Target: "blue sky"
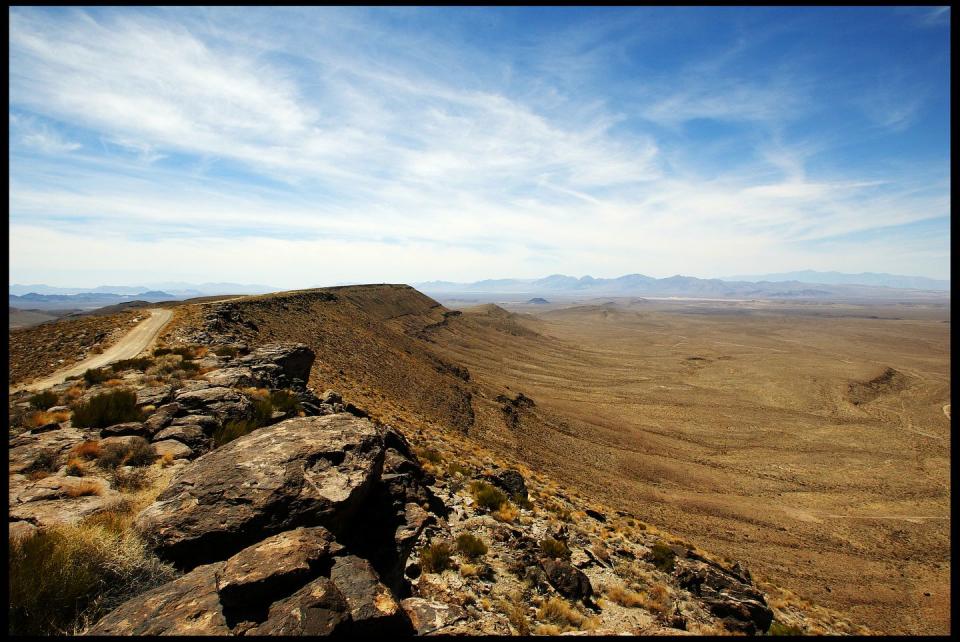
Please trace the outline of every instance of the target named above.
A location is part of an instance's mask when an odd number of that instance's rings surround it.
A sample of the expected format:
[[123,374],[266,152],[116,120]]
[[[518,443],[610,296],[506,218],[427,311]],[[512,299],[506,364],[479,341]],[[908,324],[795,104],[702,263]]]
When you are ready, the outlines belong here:
[[292,288],[343,282],[406,282],[542,276],[553,273],[610,277],[636,272],[662,277],[678,273],[701,277],[808,269],[949,277],[949,8],[442,8],[138,9],[15,8],[10,10],[10,282],[79,286],[165,280],[257,282]]

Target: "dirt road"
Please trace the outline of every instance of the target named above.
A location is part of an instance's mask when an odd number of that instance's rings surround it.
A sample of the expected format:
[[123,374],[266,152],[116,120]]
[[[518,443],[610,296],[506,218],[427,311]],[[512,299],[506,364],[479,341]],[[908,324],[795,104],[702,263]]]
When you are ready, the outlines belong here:
[[139,324],[117,343],[100,354],[95,355],[68,368],[56,372],[45,378],[9,388],[11,394],[22,390],[41,390],[63,382],[69,377],[82,374],[88,369],[101,367],[116,361],[135,357],[149,346],[172,317],[172,310],[159,308],[147,310],[151,316]]

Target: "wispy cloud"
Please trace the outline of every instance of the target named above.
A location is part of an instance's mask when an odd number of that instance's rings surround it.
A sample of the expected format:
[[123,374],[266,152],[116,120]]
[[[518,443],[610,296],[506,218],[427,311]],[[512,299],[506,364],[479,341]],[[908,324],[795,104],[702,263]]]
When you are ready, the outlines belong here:
[[[904,173],[853,162],[826,165],[845,123],[818,130],[817,72],[779,63],[756,71],[743,65],[767,39],[750,40],[740,29],[732,42],[718,42],[714,58],[688,57],[670,67],[634,77],[627,73],[640,48],[661,44],[653,25],[685,23],[665,12],[596,15],[555,30],[472,44],[466,20],[443,22],[433,10],[286,9],[275,12],[226,10],[13,10],[11,14],[11,232],[18,234],[10,266],[14,272],[79,274],[62,266],[36,264],[29,252],[75,247],[91,267],[128,257],[166,271],[165,255],[197,251],[191,262],[201,273],[176,278],[243,278],[291,286],[319,280],[304,269],[349,279],[406,280],[531,276],[552,272],[727,273],[753,271],[757,262],[797,260],[783,269],[808,267],[818,252],[810,242],[950,216],[946,167]],[[902,133],[921,118],[924,95],[907,102],[866,101],[873,122]],[[737,158],[701,159],[713,143],[695,130],[706,126]],[[936,271],[943,252],[937,247],[911,271]],[[509,33],[515,12],[496,13],[499,28]]]

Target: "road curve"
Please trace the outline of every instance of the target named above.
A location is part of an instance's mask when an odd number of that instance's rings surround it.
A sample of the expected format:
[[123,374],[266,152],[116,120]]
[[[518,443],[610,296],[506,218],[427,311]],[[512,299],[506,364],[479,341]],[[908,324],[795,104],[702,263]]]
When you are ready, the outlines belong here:
[[11,393],[26,390],[41,390],[56,385],[65,381],[67,377],[83,374],[88,369],[101,367],[119,360],[133,358],[150,346],[160,332],[172,318],[172,310],[160,308],[146,310],[151,314],[149,318],[140,323],[118,342],[100,354],[93,356],[65,369],[60,370],[42,379],[8,388]]

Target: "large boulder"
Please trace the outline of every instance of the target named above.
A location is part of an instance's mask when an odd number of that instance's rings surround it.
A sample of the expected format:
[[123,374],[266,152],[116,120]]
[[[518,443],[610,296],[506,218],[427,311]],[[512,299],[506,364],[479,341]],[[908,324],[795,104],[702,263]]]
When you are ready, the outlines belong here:
[[299,526],[324,525],[336,533],[347,527],[350,518],[361,506],[379,477],[384,455],[383,440],[372,422],[344,414],[295,418],[255,431],[207,454],[184,467],[155,502],[139,514],[136,523],[160,556],[184,568],[222,558],[264,537]]
[[296,343],[279,343],[259,347],[249,354],[237,360],[239,366],[247,366],[261,385],[273,388],[304,388],[308,380],[311,368],[315,358],[315,353],[307,345]]
[[151,433],[150,429],[140,422],[127,422],[116,424],[100,429],[100,437],[108,437],[133,435],[149,437]]
[[585,600],[590,598],[593,592],[591,583],[584,573],[567,562],[562,560],[548,559],[543,561],[542,566],[549,582],[560,594],[572,600]]
[[253,404],[246,396],[231,388],[215,386],[196,390],[180,391],[176,397],[176,402],[182,406],[189,414],[212,415],[221,423],[232,420],[242,420],[252,416]]
[[323,527],[301,528],[273,535],[260,543],[249,547],[230,558],[225,564],[219,577],[219,589],[221,602],[228,607],[242,608],[260,603],[268,603],[280,595],[287,595],[303,585],[314,576],[322,562],[344,548],[334,540],[332,533]]
[[444,629],[467,618],[467,613],[457,605],[440,602],[417,597],[401,600],[401,606],[407,615],[417,635],[438,634],[445,633]]
[[518,495],[524,499],[528,499],[528,492],[522,474],[515,470],[511,469],[503,469],[486,476],[487,480],[494,485],[506,491],[508,495],[512,497]]
[[105,616],[87,631],[87,635],[230,635],[230,630],[224,617],[217,590],[217,575],[225,564],[221,562],[198,567],[184,576],[130,599]]
[[155,434],[170,424],[174,419],[183,409],[181,405],[177,403],[171,403],[158,407],[144,422],[144,426],[150,434]]
[[732,628],[751,635],[767,631],[773,619],[772,611],[766,602],[763,593],[753,585],[749,574],[738,566],[733,569],[727,569],[714,562],[703,558],[683,559],[677,558],[675,572],[678,585],[696,595],[712,614],[728,622],[728,628]]
[[260,380],[255,376],[251,368],[243,366],[239,366],[213,370],[205,375],[207,381],[217,386],[234,387],[238,387],[257,386],[261,384]]
[[148,405],[159,406],[170,400],[173,392],[172,386],[164,384],[141,388],[136,391],[137,405],[140,406]]

